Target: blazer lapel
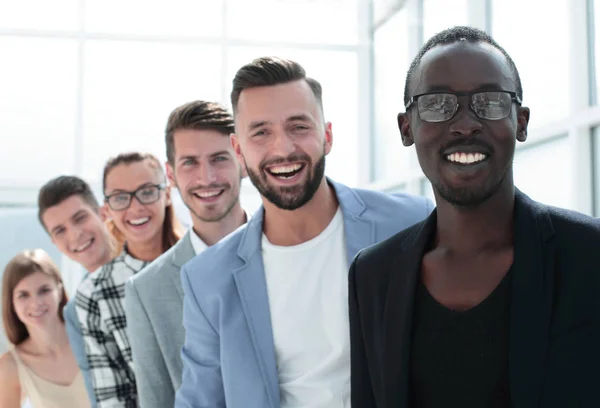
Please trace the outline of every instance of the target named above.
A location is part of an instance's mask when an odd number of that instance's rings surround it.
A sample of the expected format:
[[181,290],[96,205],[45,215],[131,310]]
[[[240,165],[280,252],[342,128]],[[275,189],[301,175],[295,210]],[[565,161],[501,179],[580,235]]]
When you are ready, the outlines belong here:
[[180,275],[180,271],[184,264],[191,260],[195,255],[190,236],[191,231],[188,231],[174,247],[171,260],[172,265],[175,267],[169,274],[176,289],[183,302],[184,294]]
[[407,408],[409,391],[409,367],[415,292],[419,281],[421,260],[430,238],[435,231],[438,211],[434,210],[430,216],[421,223],[421,228],[417,229],[413,235],[406,238],[401,248],[398,248],[398,253],[391,256],[389,265],[382,265],[383,268],[388,268],[392,271],[385,302],[383,342],[383,370],[384,408]]
[[329,183],[333,186],[340,206],[343,214],[348,266],[351,264],[353,259],[360,250],[376,242],[375,238],[374,223],[361,217],[366,208],[365,204],[361,201],[351,189],[343,185],[334,182],[328,179]]
[[233,275],[237,288],[239,296],[249,329],[252,343],[254,347],[258,363],[272,408],[279,408],[279,390],[277,370],[266,281],[260,243],[262,236],[263,212],[262,207],[253,217],[249,223],[238,249],[238,256],[244,261],[244,265],[234,271]]
[[513,264],[510,335],[510,354],[509,358],[511,394],[513,404],[518,407],[524,406],[531,407],[538,407],[542,388],[548,345],[554,285],[554,246],[551,240],[554,233],[550,218],[544,207],[532,201],[525,195],[517,191],[515,203],[514,260]]

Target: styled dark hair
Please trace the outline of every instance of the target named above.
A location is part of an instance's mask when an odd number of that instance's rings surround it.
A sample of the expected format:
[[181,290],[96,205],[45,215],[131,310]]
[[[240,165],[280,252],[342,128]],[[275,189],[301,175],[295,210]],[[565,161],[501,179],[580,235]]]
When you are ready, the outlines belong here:
[[256,87],[277,85],[303,79],[307,82],[315,96],[322,110],[322,88],[319,82],[314,79],[307,77],[305,70],[299,63],[291,60],[275,57],[261,57],[245,65],[238,70],[233,80],[233,87],[231,93],[231,102],[234,115],[237,110],[237,106],[241,92],[245,89]]
[[424,55],[433,48],[439,45],[448,45],[464,41],[471,43],[486,43],[499,50],[506,58],[510,67],[513,72],[516,89],[516,93],[522,101],[523,93],[520,77],[518,71],[514,62],[505,50],[489,35],[483,31],[472,27],[464,26],[456,26],[440,32],[436,34],[427,41],[420,50],[412,62],[408,71],[406,78],[404,94],[404,103],[407,104],[410,98],[409,92],[409,88],[413,74],[419,66]]
[[38,218],[43,227],[47,230],[42,218],[45,212],[51,207],[58,205],[72,196],[80,196],[94,211],[99,212],[99,204],[94,195],[89,185],[79,177],[63,175],[52,179],[42,186],[38,194]]
[[165,132],[166,154],[168,162],[172,165],[174,164],[175,149],[173,136],[175,131],[182,129],[209,130],[215,130],[227,136],[234,132],[234,122],[231,113],[223,106],[220,103],[197,100],[182,105],[173,110],[169,116]]
[[[162,175],[166,181],[166,177],[158,159],[153,155],[149,153],[131,152],[126,153],[122,153],[114,157],[109,159],[105,165],[103,173],[103,194],[106,190],[106,179],[111,170],[120,165],[127,165],[140,162],[147,161],[149,165]],[[164,219],[162,240],[163,252],[171,248],[184,234],[183,228],[176,216],[172,203],[166,207],[165,219]],[[109,232],[117,239],[120,245],[125,242],[125,238],[112,221],[108,223]]]
[[13,302],[13,293],[15,288],[21,280],[36,272],[41,272],[53,278],[60,287],[62,292],[58,310],[59,318],[64,321],[62,311],[68,300],[67,296],[58,267],[52,260],[50,256],[42,249],[29,249],[20,252],[9,261],[5,268],[2,279],[2,313],[3,323],[6,335],[11,344],[15,345],[19,345],[29,337],[29,333],[26,326],[17,316]]

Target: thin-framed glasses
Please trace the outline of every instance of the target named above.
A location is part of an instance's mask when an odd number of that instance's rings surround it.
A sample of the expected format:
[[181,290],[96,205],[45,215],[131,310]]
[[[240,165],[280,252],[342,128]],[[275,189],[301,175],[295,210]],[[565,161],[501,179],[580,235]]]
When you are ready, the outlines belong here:
[[122,211],[130,207],[133,196],[142,204],[152,204],[159,200],[161,190],[165,189],[166,185],[164,184],[154,184],[148,185],[148,184],[140,187],[136,190],[132,192],[117,192],[107,196],[105,196],[105,202],[107,202],[110,208],[115,211]]
[[413,96],[405,106],[407,111],[416,103],[420,119],[426,122],[442,122],[450,120],[456,113],[459,107],[458,97],[465,96],[469,97],[470,101],[469,106],[474,113],[481,119],[488,120],[499,120],[508,117],[511,111],[513,102],[521,105],[521,100],[515,92],[507,91],[479,91],[475,92],[434,92],[421,94]]

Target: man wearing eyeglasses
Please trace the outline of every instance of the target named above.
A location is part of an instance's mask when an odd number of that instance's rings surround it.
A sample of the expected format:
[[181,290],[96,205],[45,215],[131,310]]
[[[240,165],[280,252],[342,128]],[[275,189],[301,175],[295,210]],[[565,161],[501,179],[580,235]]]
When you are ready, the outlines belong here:
[[360,252],[352,263],[349,278],[352,406],[364,408],[483,407],[541,407],[600,406],[600,350],[600,276],[599,272],[600,222],[590,217],[535,202],[514,187],[512,165],[516,141],[525,142],[530,111],[521,105],[522,91],[518,70],[508,54],[486,33],[469,27],[454,27],[436,35],[427,42],[412,63],[406,79],[405,100],[406,112],[399,114],[398,121],[404,145],[415,145],[421,168],[433,185],[437,209],[425,220],[380,243]]

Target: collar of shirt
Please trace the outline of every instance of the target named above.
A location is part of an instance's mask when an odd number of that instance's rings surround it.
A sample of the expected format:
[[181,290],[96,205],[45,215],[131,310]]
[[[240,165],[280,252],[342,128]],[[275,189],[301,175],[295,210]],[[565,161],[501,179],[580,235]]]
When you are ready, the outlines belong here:
[[198,235],[194,230],[193,228],[194,227],[190,228],[190,237],[192,246],[194,250],[195,255],[197,255],[202,252],[207,248],[207,246]]
[[[197,255],[202,252],[207,248],[207,246],[194,230],[193,227],[190,227],[190,237],[193,249],[194,249],[195,255]],[[250,221],[251,217],[245,209],[244,212],[246,216],[246,223]]]

